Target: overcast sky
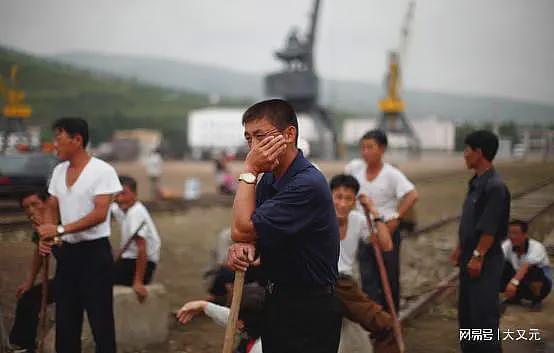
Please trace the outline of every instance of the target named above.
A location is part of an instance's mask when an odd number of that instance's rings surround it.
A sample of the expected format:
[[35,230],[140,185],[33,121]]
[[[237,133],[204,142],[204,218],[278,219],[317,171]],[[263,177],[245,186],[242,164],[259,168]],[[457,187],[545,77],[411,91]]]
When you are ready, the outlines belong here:
[[[157,0],[99,0],[89,1],[67,0],[1,0],[0,5],[0,43],[38,54],[53,54],[67,51],[84,50],[105,53],[146,55],[221,66],[250,72],[265,73],[280,66],[271,53],[283,45],[290,27],[297,26],[303,31],[307,26],[312,0]],[[510,97],[554,104],[554,0],[419,0],[417,4],[404,68],[404,85],[409,88],[421,88],[438,92],[455,92]],[[318,72],[326,78],[348,79],[381,83],[385,68],[386,51],[398,45],[401,25],[409,0],[322,0],[316,46],[316,64]]]

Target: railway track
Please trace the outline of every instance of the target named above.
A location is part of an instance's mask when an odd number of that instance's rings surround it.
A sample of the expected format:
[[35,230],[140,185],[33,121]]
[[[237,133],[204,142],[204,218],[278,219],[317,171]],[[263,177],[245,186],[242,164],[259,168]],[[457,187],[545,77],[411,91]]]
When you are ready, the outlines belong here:
[[[527,189],[512,195],[511,217],[531,222],[543,213],[554,206],[554,178],[549,178]],[[432,303],[438,298],[453,292],[457,286],[458,274],[458,269],[455,269],[438,282],[435,288],[420,295],[410,298],[409,304],[400,311],[399,318],[402,322],[406,322],[415,318],[427,310]],[[440,230],[440,228],[455,224],[460,219],[459,215],[454,215],[422,227],[406,236],[411,237],[419,236]]]

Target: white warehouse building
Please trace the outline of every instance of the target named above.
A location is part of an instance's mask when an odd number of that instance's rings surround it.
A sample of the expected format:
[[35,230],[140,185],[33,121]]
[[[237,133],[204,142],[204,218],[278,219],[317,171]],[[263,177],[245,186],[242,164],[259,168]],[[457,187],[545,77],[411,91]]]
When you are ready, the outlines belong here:
[[[244,136],[244,129],[242,125],[242,115],[247,108],[203,108],[191,111],[188,116],[188,128],[187,132],[188,142],[193,158],[198,159],[203,155],[224,150],[236,153],[239,149],[247,148]],[[299,146],[303,151],[306,156],[310,156],[310,145],[318,142],[319,138],[319,134],[313,119],[309,116],[304,114],[299,114],[298,118],[299,130]]]
[[[416,134],[419,138],[421,142],[421,148],[425,150],[434,150],[453,151],[455,146],[455,123],[451,121],[440,119],[434,116],[425,118],[409,120]],[[345,145],[357,145],[361,137],[368,131],[377,128],[377,118],[358,118],[345,120],[343,124],[342,141]],[[389,146],[393,148],[406,148],[408,145],[406,140],[402,135],[388,134]]]

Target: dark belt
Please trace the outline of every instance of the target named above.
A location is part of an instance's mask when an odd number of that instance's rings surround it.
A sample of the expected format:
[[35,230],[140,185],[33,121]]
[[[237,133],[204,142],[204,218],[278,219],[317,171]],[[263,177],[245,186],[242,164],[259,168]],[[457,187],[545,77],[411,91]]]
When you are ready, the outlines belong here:
[[271,295],[280,293],[284,294],[293,295],[302,295],[325,294],[333,294],[335,291],[335,285],[313,285],[305,286],[294,284],[279,284],[274,282],[268,281],[265,288],[267,293]]

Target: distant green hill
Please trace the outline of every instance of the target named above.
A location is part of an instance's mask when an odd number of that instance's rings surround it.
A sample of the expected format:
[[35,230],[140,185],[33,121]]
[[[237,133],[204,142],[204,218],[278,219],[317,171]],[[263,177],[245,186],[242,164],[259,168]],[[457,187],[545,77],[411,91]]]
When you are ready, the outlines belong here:
[[[219,67],[146,56],[101,54],[92,52],[70,52],[53,56],[54,59],[80,67],[124,78],[134,78],[141,81],[161,86],[207,94],[216,93],[224,97],[251,97],[257,99],[263,97],[263,75],[241,72]],[[402,92],[406,103],[408,117],[417,118],[433,115],[452,120],[479,123],[488,122],[513,121],[519,124],[550,123],[554,122],[554,105],[532,102],[500,97],[470,95],[466,94],[439,93],[421,90],[408,90]],[[383,85],[369,82],[334,80],[321,78],[321,103],[333,110],[352,113],[365,116],[378,114],[377,103],[383,96]]]
[[[29,121],[29,125],[39,125],[45,127],[44,132],[49,133],[48,127],[59,116],[83,116],[89,121],[91,132],[91,142],[96,143],[109,140],[114,129],[137,127],[161,129],[166,139],[174,149],[180,152],[184,151],[186,146],[186,116],[188,111],[208,105],[207,95],[189,93],[185,91],[159,87],[129,79],[120,79],[75,68],[69,65],[25,54],[9,49],[0,47],[0,72],[5,79],[8,74],[10,66],[15,63],[19,65],[18,84],[27,94],[27,102],[33,107],[33,115]],[[221,104],[236,105],[243,103],[237,100],[220,102]]]

